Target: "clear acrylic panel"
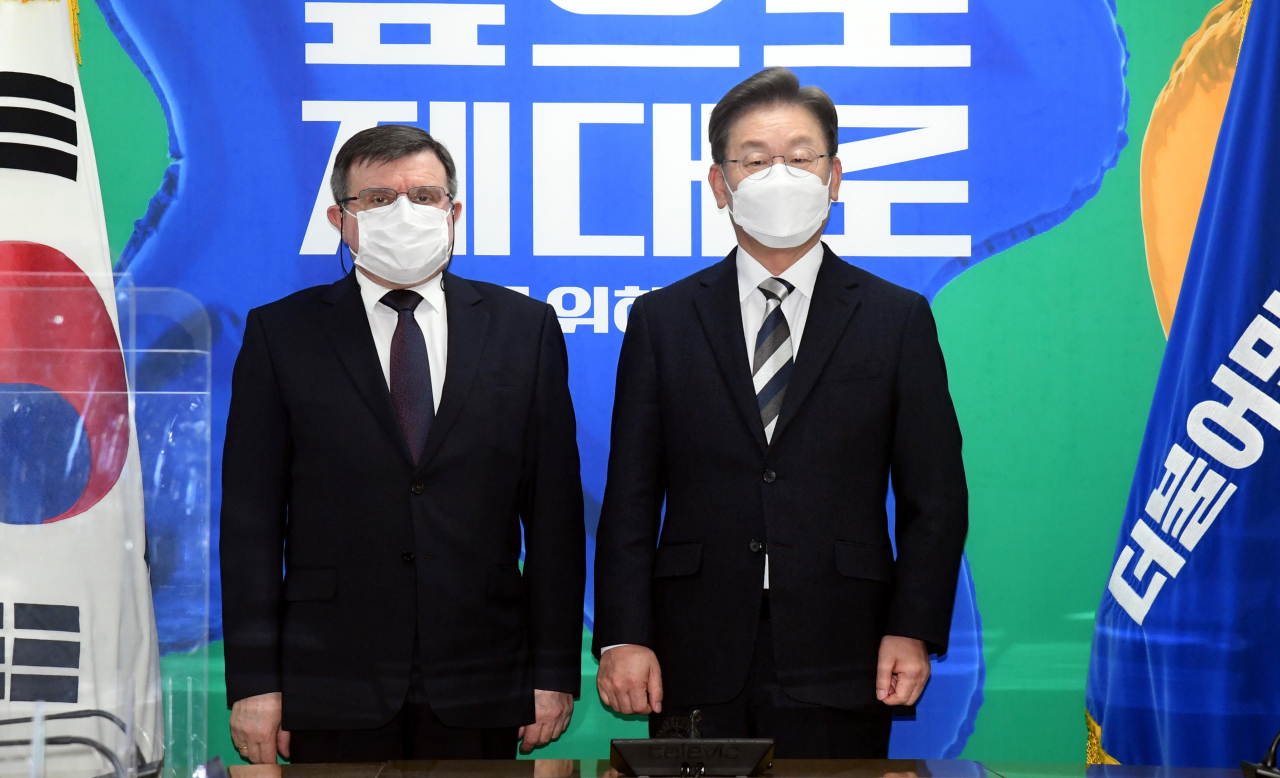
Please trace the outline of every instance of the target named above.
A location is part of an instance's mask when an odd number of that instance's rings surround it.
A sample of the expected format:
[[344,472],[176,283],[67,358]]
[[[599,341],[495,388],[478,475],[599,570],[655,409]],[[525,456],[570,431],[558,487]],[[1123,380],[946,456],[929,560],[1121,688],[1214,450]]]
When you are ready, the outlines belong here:
[[[202,304],[182,291],[133,287],[128,278],[92,278],[82,273],[0,273],[0,745],[0,773],[30,776],[40,752],[25,742],[44,729],[43,771],[45,775],[159,774],[187,776],[207,758],[207,728],[210,544],[210,328]],[[43,706],[43,721],[33,721],[38,703]]]

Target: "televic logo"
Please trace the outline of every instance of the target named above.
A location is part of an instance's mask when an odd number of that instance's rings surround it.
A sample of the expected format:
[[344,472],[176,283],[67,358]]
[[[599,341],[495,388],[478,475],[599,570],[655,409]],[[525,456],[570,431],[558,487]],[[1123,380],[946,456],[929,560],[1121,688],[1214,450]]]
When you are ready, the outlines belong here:
[[649,758],[655,759],[675,760],[679,759],[694,760],[725,759],[736,759],[740,757],[740,749],[732,745],[718,744],[709,746],[690,743],[691,744],[650,745],[649,750]]

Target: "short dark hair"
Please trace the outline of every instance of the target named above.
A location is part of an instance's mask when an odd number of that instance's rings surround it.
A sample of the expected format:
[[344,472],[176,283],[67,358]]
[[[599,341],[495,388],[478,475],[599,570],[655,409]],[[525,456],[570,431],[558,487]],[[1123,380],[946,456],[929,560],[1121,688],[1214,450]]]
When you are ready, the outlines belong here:
[[400,124],[387,124],[359,131],[343,144],[336,155],[330,183],[335,202],[340,203],[350,196],[349,189],[350,170],[353,165],[368,162],[385,163],[427,151],[433,152],[443,165],[446,173],[447,190],[450,196],[456,196],[457,186],[455,163],[446,147],[421,128]]
[[838,120],[836,108],[830,97],[817,86],[801,86],[796,75],[785,67],[771,67],[754,74],[728,91],[715,106],[709,118],[708,131],[713,161],[718,164],[724,161],[731,127],[742,114],[758,106],[781,104],[799,105],[810,111],[823,131],[827,147],[825,152],[834,156],[838,151]]

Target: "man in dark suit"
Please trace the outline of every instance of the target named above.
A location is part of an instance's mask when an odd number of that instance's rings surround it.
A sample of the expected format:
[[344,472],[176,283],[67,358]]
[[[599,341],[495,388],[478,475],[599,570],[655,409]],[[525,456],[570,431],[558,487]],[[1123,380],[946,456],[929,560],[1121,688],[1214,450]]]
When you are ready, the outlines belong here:
[[[619,712],[649,714],[651,734],[675,717],[701,710],[703,736],[775,738],[778,758],[885,758],[893,706],[914,705],[929,678],[929,653],[945,653],[967,521],[967,494],[958,428],[933,319],[926,299],[844,262],[819,241],[840,183],[836,109],[825,93],[777,67],[761,72],[729,91],[710,116],[711,183],[721,207],[729,206],[739,244],[722,263],[635,300],[620,356],[607,484],[597,537],[594,650],[601,659],[597,685],[602,701]],[[891,482],[896,500],[896,560],[888,529],[885,499]]]
[[221,552],[227,688],[234,744],[250,761],[275,763],[277,751],[296,762],[374,761],[415,758],[514,758],[518,737],[526,751],[557,738],[567,725],[580,683],[581,613],[585,575],[583,503],[564,338],[552,308],[513,291],[446,273],[459,209],[454,163],[444,147],[419,128],[389,125],[360,132],[344,145],[334,161],[332,220],[354,255],[354,273],[329,286],[308,289],[250,312],[234,373],[224,455]]

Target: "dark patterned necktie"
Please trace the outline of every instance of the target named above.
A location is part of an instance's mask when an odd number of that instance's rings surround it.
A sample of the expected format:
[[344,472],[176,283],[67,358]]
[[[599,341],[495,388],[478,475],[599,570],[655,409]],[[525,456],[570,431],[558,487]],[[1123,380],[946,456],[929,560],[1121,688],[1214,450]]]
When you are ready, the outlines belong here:
[[392,340],[390,352],[390,392],[394,409],[406,442],[416,465],[421,455],[435,414],[430,366],[424,335],[414,316],[414,311],[423,299],[418,293],[408,290],[393,290],[384,295],[379,302],[398,312],[398,321]]
[[758,287],[766,299],[765,313],[755,344],[753,364],[753,381],[767,442],[771,440],[784,397],[787,383],[793,367],[793,352],[788,324],[781,308],[782,302],[794,289],[793,285],[782,279],[774,277],[764,280]]

